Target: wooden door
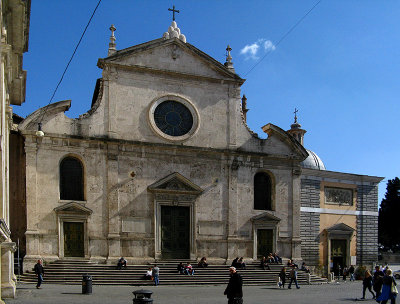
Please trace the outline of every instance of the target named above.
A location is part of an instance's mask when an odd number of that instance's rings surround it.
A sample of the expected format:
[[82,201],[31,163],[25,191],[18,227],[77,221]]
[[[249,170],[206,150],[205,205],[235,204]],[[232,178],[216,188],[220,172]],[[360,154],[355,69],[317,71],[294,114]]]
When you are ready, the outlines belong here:
[[161,249],[162,257],[166,259],[187,259],[190,255],[190,211],[189,207],[184,207],[162,206],[161,209]]
[[84,257],[84,223],[80,222],[63,222],[64,234],[64,257]]

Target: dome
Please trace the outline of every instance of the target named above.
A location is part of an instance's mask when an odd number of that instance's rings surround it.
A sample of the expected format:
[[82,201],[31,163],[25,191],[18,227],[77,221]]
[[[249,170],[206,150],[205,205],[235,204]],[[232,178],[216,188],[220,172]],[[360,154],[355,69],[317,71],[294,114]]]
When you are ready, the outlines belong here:
[[321,170],[326,170],[324,165],[322,161],[318,156],[317,154],[310,150],[306,149],[307,153],[308,151],[308,156],[301,164],[301,165],[303,168],[307,168]]

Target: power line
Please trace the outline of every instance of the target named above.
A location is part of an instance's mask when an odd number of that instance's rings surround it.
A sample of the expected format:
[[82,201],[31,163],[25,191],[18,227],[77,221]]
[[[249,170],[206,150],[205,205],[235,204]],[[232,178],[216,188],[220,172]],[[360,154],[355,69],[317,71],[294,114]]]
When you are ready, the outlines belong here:
[[[312,11],[322,0],[320,0],[312,6],[308,12],[304,15],[287,31],[280,39],[275,45],[277,47],[293,30],[309,15]],[[244,75],[245,77],[259,64],[270,54],[272,50],[270,48],[269,50],[259,61],[255,63],[251,69]]]
[[[49,105],[52,101],[64,77],[72,60],[73,60],[75,54],[87,30],[94,16],[96,11],[100,4],[102,0],[99,0],[87,24],[70,58],[59,81],[52,95],[48,104],[46,105]],[[46,108],[39,123],[39,129],[41,124],[41,123],[46,113],[47,109],[48,108]]]

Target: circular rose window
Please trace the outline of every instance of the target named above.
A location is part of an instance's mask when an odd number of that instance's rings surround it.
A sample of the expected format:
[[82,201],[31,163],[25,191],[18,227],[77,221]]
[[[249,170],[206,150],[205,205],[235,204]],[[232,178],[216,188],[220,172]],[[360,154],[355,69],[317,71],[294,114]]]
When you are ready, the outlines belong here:
[[186,106],[181,103],[172,100],[168,100],[159,104],[156,108],[154,112],[154,118],[156,126],[164,133],[171,136],[181,136],[187,134],[191,129],[193,125],[193,117],[190,111]]
[[198,127],[198,113],[190,102],[178,96],[172,96],[168,95],[156,100],[151,106],[149,113],[149,118],[150,124],[155,132],[162,137],[171,140],[185,140],[195,133]]

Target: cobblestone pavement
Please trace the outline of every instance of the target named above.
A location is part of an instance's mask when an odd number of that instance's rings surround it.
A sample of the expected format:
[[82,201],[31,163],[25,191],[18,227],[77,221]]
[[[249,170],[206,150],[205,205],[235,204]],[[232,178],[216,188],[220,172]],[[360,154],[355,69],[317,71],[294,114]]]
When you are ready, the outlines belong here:
[[[361,281],[353,282],[346,282],[334,283],[318,285],[303,285],[298,291],[294,286],[291,290],[268,286],[244,286],[243,290],[244,294],[244,304],[279,303],[301,304],[326,303],[328,304],[361,302],[377,303],[371,299],[371,295],[367,293],[368,299],[364,301],[360,300],[362,289],[362,285]],[[17,298],[4,300],[8,304],[31,304],[35,303],[46,304],[58,304],[83,303],[87,304],[96,303],[107,303],[120,304],[132,303],[133,295],[131,292],[142,288],[137,286],[103,286],[93,285],[93,294],[87,295],[81,294],[81,286],[73,285],[65,285],[45,284],[45,281],[41,289],[36,289],[34,284],[19,284],[17,291]],[[168,303],[179,304],[218,304],[227,303],[227,300],[223,293],[225,286],[163,286],[161,280],[161,285],[143,288],[153,291],[154,304],[164,304]]]

